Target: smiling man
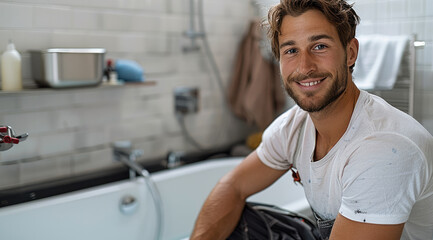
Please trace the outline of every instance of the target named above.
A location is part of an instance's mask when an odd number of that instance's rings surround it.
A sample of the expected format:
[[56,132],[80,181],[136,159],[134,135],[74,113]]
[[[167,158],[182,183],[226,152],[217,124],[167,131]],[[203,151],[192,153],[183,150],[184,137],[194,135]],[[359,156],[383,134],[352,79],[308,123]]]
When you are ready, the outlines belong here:
[[433,240],[433,137],[416,120],[391,106],[382,99],[358,89],[352,80],[352,73],[357,57],[359,45],[354,33],[359,19],[352,7],[343,0],[283,0],[269,11],[269,35],[275,57],[279,60],[282,79],[285,89],[297,104],[279,117],[265,130],[261,145],[237,167],[220,180],[207,199],[199,215],[191,239],[225,239],[233,231],[239,220],[247,198],[270,185],[286,172],[292,165],[297,169],[307,197],[316,218],[322,239],[345,240],[367,239],[371,240],[402,239]]

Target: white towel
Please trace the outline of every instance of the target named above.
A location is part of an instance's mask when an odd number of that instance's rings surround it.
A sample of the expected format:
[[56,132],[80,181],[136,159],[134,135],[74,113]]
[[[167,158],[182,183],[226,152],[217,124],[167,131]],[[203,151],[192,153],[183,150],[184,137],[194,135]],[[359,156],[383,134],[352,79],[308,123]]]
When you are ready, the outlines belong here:
[[408,36],[371,35],[370,35],[366,35],[357,37],[359,44],[359,51],[353,74],[355,83],[360,89],[369,90],[389,90],[393,88],[396,81],[403,54],[409,40]]

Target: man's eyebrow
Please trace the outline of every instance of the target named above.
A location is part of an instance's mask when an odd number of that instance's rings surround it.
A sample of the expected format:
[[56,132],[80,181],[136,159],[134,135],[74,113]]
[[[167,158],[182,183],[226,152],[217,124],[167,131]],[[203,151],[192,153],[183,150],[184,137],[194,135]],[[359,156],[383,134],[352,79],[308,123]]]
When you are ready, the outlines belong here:
[[[328,39],[332,41],[335,41],[335,39],[329,35],[325,34],[320,34],[318,35],[314,35],[309,37],[308,39],[310,42],[314,42],[323,39]],[[293,40],[288,40],[288,41],[281,43],[279,47],[280,49],[287,46],[292,46],[296,44],[297,43]]]
[[295,41],[291,40],[281,43],[279,47],[280,49],[286,46],[290,46],[295,45]]
[[334,38],[326,34],[322,34],[318,35],[315,35],[311,36],[308,38],[310,42],[314,42],[322,39],[328,39],[332,41],[334,41]]

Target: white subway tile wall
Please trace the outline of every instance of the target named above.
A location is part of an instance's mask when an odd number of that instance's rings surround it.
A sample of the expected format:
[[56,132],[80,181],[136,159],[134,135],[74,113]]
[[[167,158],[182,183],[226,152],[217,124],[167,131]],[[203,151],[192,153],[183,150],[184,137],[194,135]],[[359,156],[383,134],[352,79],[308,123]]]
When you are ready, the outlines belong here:
[[[181,48],[192,43],[183,33],[189,28],[189,0],[18,0],[12,1],[0,0],[0,49],[5,47],[9,39],[13,40],[22,57],[24,83],[27,88],[35,85],[31,77],[31,66],[29,50],[57,47],[102,47],[107,49],[106,58],[135,60],[144,68],[146,80],[155,83],[144,86],[123,86],[54,90],[47,89],[29,90],[17,93],[0,92],[0,124],[12,126],[17,134],[27,132],[31,135],[27,140],[0,154],[0,189],[77,175],[120,165],[112,160],[111,143],[118,140],[131,140],[136,148],[143,149],[145,153],[144,159],[163,158],[169,150],[195,151],[194,147],[186,141],[174,114],[173,89],[178,86],[197,86],[200,90],[200,109],[197,114],[186,116],[185,123],[192,136],[206,148],[217,147],[243,139],[255,129],[234,117],[223,104],[224,99],[204,53],[201,40],[196,40],[202,50],[193,52],[183,52]],[[253,19],[255,11],[250,0],[203,0],[206,32],[224,82],[227,86],[238,46],[249,25],[249,20]]]
[[[205,147],[214,147],[243,138],[254,129],[235,118],[223,104],[223,98],[203,51],[184,53],[181,48],[191,43],[184,35],[189,23],[189,0],[0,0],[0,49],[5,47],[9,39],[13,40],[23,59],[23,77],[26,86],[32,86],[29,50],[56,47],[102,47],[108,49],[107,58],[135,60],[144,68],[147,80],[156,83],[148,86],[102,87],[55,91],[51,90],[26,91],[19,93],[0,93],[0,123],[13,126],[17,133],[29,132],[30,136],[26,141],[5,152],[0,152],[0,190],[34,182],[77,175],[119,165],[111,157],[110,143],[117,140],[132,140],[135,147],[144,150],[147,159],[165,156],[169,150],[180,150],[189,151],[195,149],[182,137],[181,129],[175,118],[173,108],[173,89],[178,86],[196,86],[200,88],[200,110],[197,114],[185,117],[185,122],[193,137]],[[362,19],[357,35],[379,33],[394,35],[415,33],[418,39],[427,41],[427,47],[416,50],[417,58],[415,92],[415,116],[429,131],[433,133],[433,113],[431,106],[433,99],[433,33],[431,26],[433,19],[433,0],[351,0]],[[257,12],[250,0],[204,0],[204,9],[206,33],[213,51],[225,85],[228,84],[237,48],[248,27],[248,22]],[[197,44],[203,49],[200,39]]]

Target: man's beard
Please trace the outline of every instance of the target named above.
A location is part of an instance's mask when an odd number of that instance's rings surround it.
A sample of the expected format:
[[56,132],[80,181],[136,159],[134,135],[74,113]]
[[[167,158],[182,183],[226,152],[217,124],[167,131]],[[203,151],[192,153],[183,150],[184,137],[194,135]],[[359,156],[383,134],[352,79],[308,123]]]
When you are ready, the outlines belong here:
[[[346,89],[347,85],[347,79],[348,77],[346,60],[336,72],[336,77],[332,79],[332,73],[325,73],[321,72],[308,75],[300,75],[294,76],[290,75],[287,77],[286,84],[284,84],[285,89],[288,94],[296,103],[300,108],[308,112],[318,112],[322,110],[341,96]],[[318,102],[313,103],[303,102],[301,96],[297,94],[289,87],[289,83],[294,82],[298,82],[309,78],[328,78],[324,81],[334,81],[331,87],[325,95],[323,99]],[[308,97],[313,97],[315,93],[301,93]]]

